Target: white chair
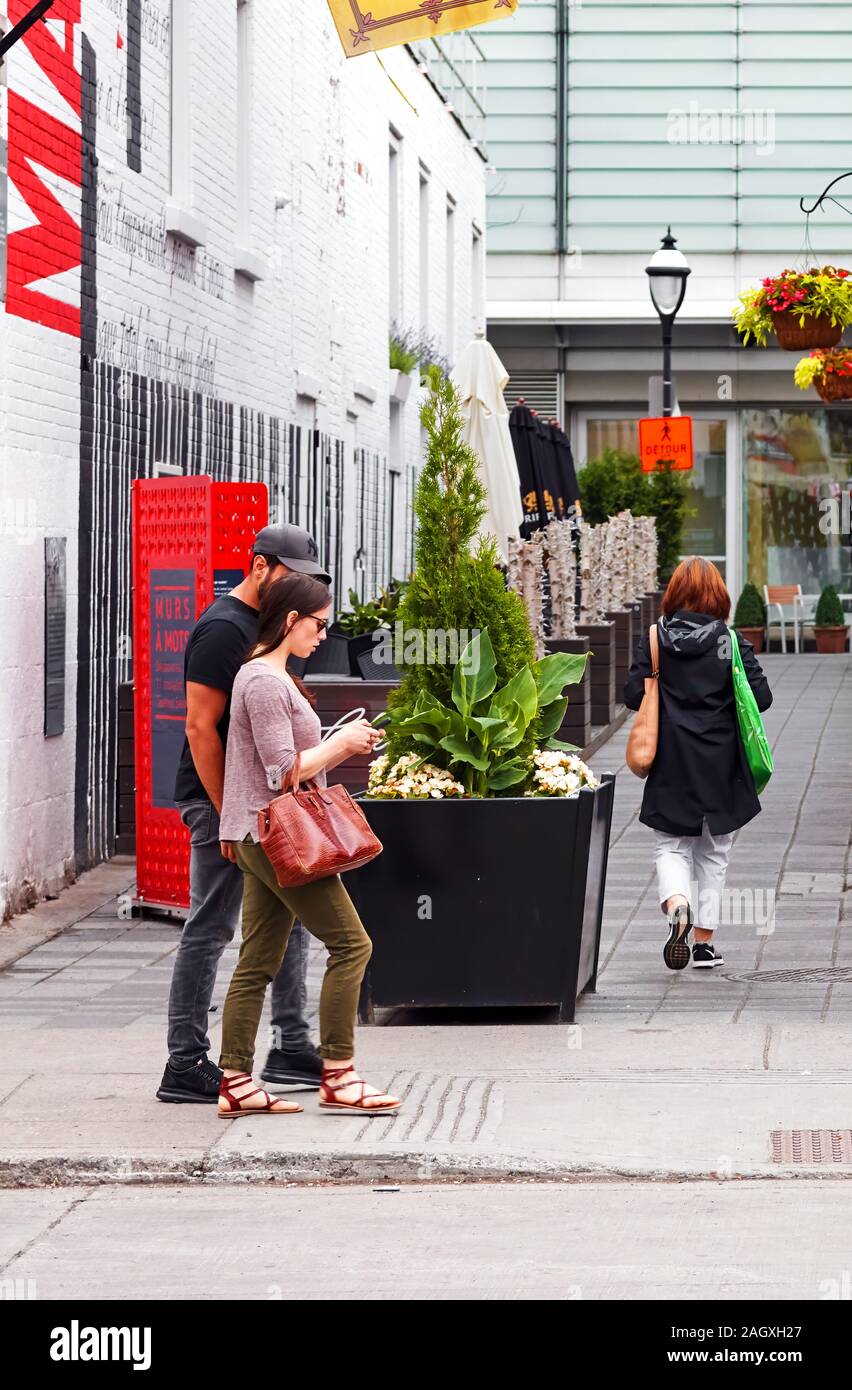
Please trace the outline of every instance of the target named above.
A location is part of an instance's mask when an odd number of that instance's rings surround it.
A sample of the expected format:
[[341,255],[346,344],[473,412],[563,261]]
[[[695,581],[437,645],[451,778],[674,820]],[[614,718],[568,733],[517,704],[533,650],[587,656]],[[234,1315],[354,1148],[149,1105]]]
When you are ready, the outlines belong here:
[[787,617],[784,612],[784,605],[793,605],[792,619],[794,631],[794,650],[797,654],[800,649],[800,614],[802,606],[802,593],[801,584],[795,585],[764,585],[764,597],[768,612],[767,627],[767,646],[769,638],[769,609],[776,609],[781,629],[782,651],[785,655],[787,651],[786,626]]

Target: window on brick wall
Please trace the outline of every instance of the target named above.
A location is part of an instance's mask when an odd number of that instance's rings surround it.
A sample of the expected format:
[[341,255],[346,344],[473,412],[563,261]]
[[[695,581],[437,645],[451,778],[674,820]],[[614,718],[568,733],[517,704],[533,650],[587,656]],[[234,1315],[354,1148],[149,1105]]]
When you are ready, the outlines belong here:
[[188,209],[192,204],[191,146],[191,5],[188,0],[171,0],[171,73],[170,186],[171,196],[174,202]]
[[252,243],[251,213],[252,123],[252,56],[251,52],[252,32],[252,6],[249,0],[237,0],[237,205],[236,228],[237,242],[244,247],[250,247]]
[[474,335],[478,332],[485,330],[484,302],[484,268],[483,239],[481,229],[473,223],[472,232],[471,263],[472,289],[472,327]]
[[399,323],[401,316],[401,178],[400,170],[401,160],[401,139],[395,132],[391,130],[389,144],[389,180],[388,197],[389,243],[388,265],[389,269],[389,312],[391,321]]
[[428,331],[430,319],[429,298],[429,269],[430,245],[429,226],[430,204],[430,178],[428,170],[422,164],[420,168],[419,197],[419,306],[420,324],[424,331]]

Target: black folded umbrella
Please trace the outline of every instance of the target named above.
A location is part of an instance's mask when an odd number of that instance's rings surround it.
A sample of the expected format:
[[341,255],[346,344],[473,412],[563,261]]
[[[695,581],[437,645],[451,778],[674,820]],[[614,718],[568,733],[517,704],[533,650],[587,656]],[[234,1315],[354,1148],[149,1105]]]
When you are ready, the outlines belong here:
[[571,447],[567,434],[556,422],[552,422],[554,429],[554,440],[561,493],[567,509],[575,505],[579,500],[579,489]]
[[537,431],[537,418],[522,400],[510,412],[509,424],[518,472],[524,519],[519,532],[525,539],[534,531],[546,525],[549,518],[545,498],[545,488],[541,473],[540,442]]

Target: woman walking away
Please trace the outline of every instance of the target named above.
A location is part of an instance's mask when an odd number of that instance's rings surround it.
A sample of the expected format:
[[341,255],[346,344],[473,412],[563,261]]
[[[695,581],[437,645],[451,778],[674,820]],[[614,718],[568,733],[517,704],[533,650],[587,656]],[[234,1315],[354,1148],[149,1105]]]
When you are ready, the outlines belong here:
[[230,841],[244,878],[241,951],[224,1006],[220,1063],[223,1073],[218,1104],[220,1116],[297,1113],[302,1107],[254,1087],[251,1072],[266,988],[279,969],[295,917],[327,947],[329,954],[320,1000],[320,1052],[324,1062],[319,1105],[332,1110],[374,1114],[397,1110],[401,1102],[365,1083],[354,1070],[354,1026],[361,983],[372,945],[339,875],[317,879],[297,887],[281,887],[265,850],[255,841],[258,814],[285,785],[299,755],[298,778],[326,786],[326,770],[359,753],[370,752],[382,733],[364,720],[349,722],[321,743],[321,727],[310,692],[286,669],[288,657],[308,657],[324,638],[330,607],[328,586],[309,576],[293,574],[268,586],[260,603],[257,644],[237,674],[233,687],[220,832],[225,855]]
[[[690,961],[689,937],[694,925],[693,966],[709,968],[725,963],[713,943],[734,833],[759,813],[761,807],[739,735],[732,674],[732,642],[726,623],[731,607],[730,595],[716,566],[702,557],[690,557],[679,564],[666,588],[658,630],[659,658],[659,728],[656,754],[644,790],[640,821],[655,830],[655,859],[661,908],[668,916],[669,934],[662,953],[668,969],[683,969]],[[638,711],[644,694],[644,681],[652,675],[650,643],[648,632],[642,635],[624,689],[624,703]],[[750,642],[737,632],[743,666],[760,711],[768,710],[773,697]]]

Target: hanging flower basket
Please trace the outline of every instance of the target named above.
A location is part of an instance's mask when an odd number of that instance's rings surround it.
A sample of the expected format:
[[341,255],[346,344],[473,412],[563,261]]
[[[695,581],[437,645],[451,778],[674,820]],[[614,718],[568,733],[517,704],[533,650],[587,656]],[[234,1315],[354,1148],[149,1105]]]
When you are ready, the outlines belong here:
[[775,333],[780,348],[793,351],[809,348],[830,349],[838,344],[845,327],[852,322],[852,283],[848,269],[825,266],[800,273],[786,268],[779,276],[765,278],[760,289],[750,290],[740,296],[740,302],[733,312],[735,324],[746,345],[752,336],[758,344],[766,347],[770,334]]
[[843,327],[840,323],[832,324],[830,318],[805,318],[804,323],[800,323],[800,316],[794,311],[790,310],[775,314],[773,324],[779,347],[785,350],[794,351],[811,348],[827,349],[836,346],[841,340]]
[[803,390],[813,385],[822,399],[827,402],[852,399],[852,350],[844,349],[834,350],[813,349],[807,357],[802,358],[795,368],[794,378],[796,385]]

